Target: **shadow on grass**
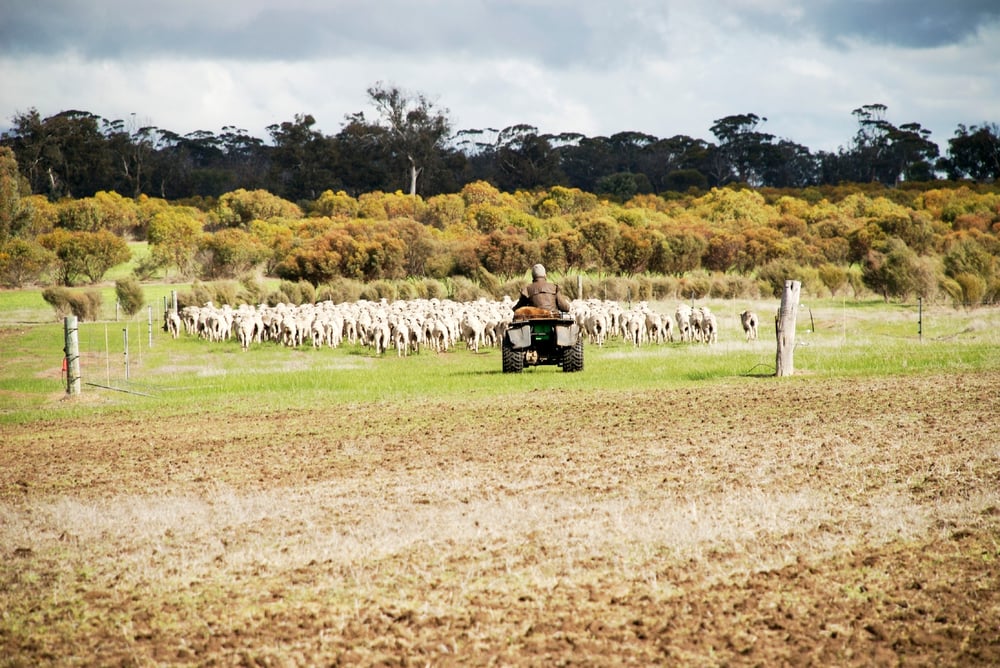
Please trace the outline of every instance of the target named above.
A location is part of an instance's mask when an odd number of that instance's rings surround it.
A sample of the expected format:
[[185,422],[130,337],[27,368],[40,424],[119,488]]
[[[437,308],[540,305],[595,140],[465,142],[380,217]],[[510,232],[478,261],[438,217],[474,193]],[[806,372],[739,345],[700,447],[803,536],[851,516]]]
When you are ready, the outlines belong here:
[[775,377],[776,371],[775,367],[761,363],[755,365],[740,375],[741,377],[760,378],[771,378]]

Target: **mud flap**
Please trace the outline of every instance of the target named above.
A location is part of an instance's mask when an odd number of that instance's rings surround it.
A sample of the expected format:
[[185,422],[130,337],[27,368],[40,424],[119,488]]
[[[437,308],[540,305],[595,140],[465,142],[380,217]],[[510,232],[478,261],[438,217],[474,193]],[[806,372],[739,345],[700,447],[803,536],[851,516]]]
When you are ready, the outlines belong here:
[[560,347],[571,347],[575,345],[579,336],[579,326],[576,324],[565,326],[560,325],[555,328],[556,332],[556,345]]
[[526,322],[524,326],[513,325],[508,328],[504,335],[512,349],[523,349],[531,346],[531,327]]

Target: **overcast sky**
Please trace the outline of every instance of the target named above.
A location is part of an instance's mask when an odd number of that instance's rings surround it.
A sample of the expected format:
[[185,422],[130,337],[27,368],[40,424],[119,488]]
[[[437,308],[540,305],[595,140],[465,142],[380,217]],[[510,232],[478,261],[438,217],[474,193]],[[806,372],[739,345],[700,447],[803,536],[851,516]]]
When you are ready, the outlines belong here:
[[181,134],[233,125],[266,140],[266,126],[311,113],[324,134],[336,134],[348,114],[362,112],[374,118],[365,90],[378,82],[427,97],[452,120],[454,130],[530,124],[543,133],[579,132],[592,137],[632,130],[666,138],[678,134],[714,141],[710,126],[724,116],[751,113],[769,119],[759,129],[817,150],[834,150],[848,143],[858,127],[851,111],[869,103],[885,104],[892,124],[919,122],[943,148],[958,126],[1000,121],[1000,0],[719,0],[317,0],[0,0],[0,128],[10,127],[10,117],[35,107],[43,117],[74,108],[112,120],[130,118]]

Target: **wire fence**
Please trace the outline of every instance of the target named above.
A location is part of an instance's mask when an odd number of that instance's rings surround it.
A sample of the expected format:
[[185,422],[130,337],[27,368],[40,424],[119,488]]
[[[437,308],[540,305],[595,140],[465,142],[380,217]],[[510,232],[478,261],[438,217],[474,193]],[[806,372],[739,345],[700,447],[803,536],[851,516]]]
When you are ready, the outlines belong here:
[[[157,337],[162,335],[163,311],[150,304],[131,316],[125,316],[118,307],[115,312],[115,320],[78,323],[76,330],[80,376],[84,386],[128,392],[136,394],[149,394],[142,391],[143,385],[140,381],[145,358],[149,356],[156,344]],[[68,387],[69,377],[68,351],[64,350],[65,355],[62,366],[63,381]]]

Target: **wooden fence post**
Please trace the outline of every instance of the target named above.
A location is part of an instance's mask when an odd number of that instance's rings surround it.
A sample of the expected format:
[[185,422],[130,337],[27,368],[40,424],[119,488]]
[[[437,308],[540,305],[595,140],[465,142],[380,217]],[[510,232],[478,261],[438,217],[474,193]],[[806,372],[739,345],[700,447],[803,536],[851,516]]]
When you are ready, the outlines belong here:
[[777,342],[776,365],[776,376],[780,377],[794,375],[794,364],[793,357],[795,344],[796,322],[801,286],[800,281],[786,280],[782,296],[780,310],[776,317],[776,334]]
[[78,320],[77,316],[72,315],[64,317],[64,333],[65,345],[64,349],[67,374],[67,394],[74,395],[80,394],[81,386]]

